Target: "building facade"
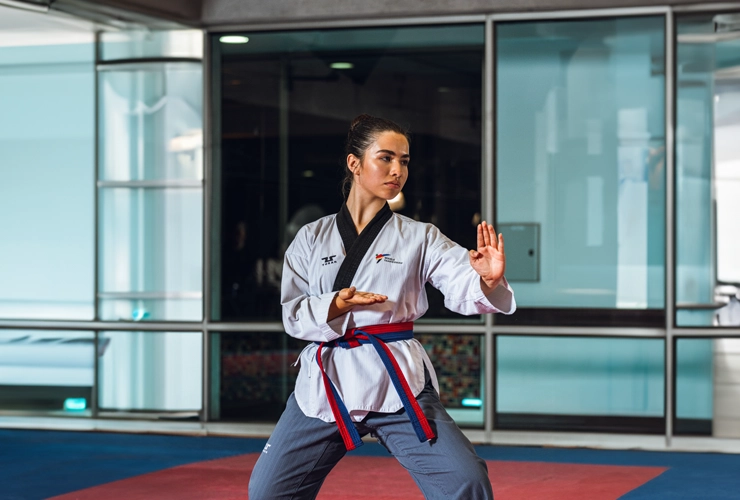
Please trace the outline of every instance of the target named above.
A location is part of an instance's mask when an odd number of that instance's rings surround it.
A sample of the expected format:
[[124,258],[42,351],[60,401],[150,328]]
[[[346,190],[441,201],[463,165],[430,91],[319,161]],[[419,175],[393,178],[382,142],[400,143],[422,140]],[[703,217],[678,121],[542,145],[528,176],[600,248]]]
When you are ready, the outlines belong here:
[[173,4],[88,4],[59,0],[46,14],[44,4],[0,8],[0,141],[2,156],[0,272],[0,426],[106,428],[266,434],[277,419],[298,373],[293,363],[304,346],[281,330],[279,292],[283,253],[300,226],[340,208],[343,142],[351,118],[363,112],[388,117],[408,127],[412,135],[410,177],[395,210],[414,219],[431,222],[464,247],[474,245],[476,223],[491,220],[507,241],[507,272],[520,308],[513,316],[462,317],[445,310],[440,293],[429,287],[430,311],[416,324],[416,333],[436,364],[444,403],[474,442],[523,444],[576,444],[683,449],[740,449],[740,390],[739,235],[735,218],[739,174],[740,4],[589,3],[587,11],[575,2],[440,2],[431,6],[414,2],[316,2],[292,8],[282,2],[194,2],[178,10]]

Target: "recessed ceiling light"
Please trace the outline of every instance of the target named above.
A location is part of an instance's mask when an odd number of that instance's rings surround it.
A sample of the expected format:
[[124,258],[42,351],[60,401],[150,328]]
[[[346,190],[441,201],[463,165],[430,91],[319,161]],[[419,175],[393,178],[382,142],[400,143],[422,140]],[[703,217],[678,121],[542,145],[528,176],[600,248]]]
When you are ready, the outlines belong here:
[[219,40],[221,43],[232,44],[244,44],[248,42],[249,38],[245,36],[230,35],[220,36]]
[[354,68],[354,64],[349,62],[333,62],[335,63],[331,63],[330,67],[333,69],[337,69],[341,70],[346,69],[352,69]]

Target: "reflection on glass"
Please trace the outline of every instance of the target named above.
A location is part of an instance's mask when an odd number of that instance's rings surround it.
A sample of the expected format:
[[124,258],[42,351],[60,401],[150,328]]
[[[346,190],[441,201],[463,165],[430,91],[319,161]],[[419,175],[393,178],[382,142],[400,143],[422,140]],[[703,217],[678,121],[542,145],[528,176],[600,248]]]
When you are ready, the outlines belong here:
[[507,273],[514,286],[522,314],[526,308],[662,309],[664,305],[665,119],[664,17],[660,16],[568,21],[501,23],[496,26],[496,194],[498,223],[507,240]]
[[[164,321],[200,321],[202,317],[202,292],[178,293],[160,293],[142,292],[140,293],[99,293],[99,314],[101,319],[113,321],[145,321],[149,320]],[[133,296],[130,298],[123,298],[127,296]]]
[[193,417],[202,407],[202,334],[198,332],[122,332],[101,332],[99,336],[103,347],[99,363],[99,405],[101,410],[136,411],[146,410],[155,411],[175,411],[192,412]]
[[147,188],[102,188],[100,195],[100,299],[104,301],[100,319],[111,320],[200,320],[202,316],[201,308],[202,260],[202,190],[198,188],[151,189]]
[[704,14],[679,17],[677,22],[676,195],[676,321],[678,326],[740,326],[740,234],[737,230],[737,215],[740,207],[740,150],[737,139],[740,134],[740,40],[728,27],[737,23],[737,16],[722,14]]
[[248,421],[276,421],[282,413],[289,395],[293,392],[299,368],[293,365],[306,343],[279,332],[214,333],[211,337],[212,352],[220,355],[214,362],[211,391],[216,399],[212,405],[213,419]]
[[418,334],[414,336],[424,345],[432,361],[438,378],[440,389],[440,400],[448,412],[460,426],[482,426],[484,422],[484,361],[482,353],[484,349],[484,338],[480,335],[444,335]]
[[[410,128],[412,163],[400,213],[415,219],[434,223],[447,235],[467,248],[475,244],[475,224],[480,217],[482,71],[484,36],[483,25],[308,31],[276,33],[248,33],[249,43],[241,45],[214,44],[220,59],[221,165],[220,248],[213,252],[220,257],[214,312],[217,320],[280,319],[279,287],[284,251],[301,226],[325,215],[336,213],[343,201],[340,186],[345,161],[343,147],[350,121],[361,112],[386,117]],[[441,293],[431,291],[429,317],[457,317],[444,309]]]
[[194,58],[201,59],[203,54],[203,35],[201,30],[168,30],[164,31],[148,30],[129,30],[125,31],[101,31],[101,59],[105,61],[127,59],[154,58],[163,57]]
[[712,435],[716,437],[735,438],[740,438],[740,387],[740,339],[734,338],[714,339],[713,359],[714,381],[713,392]]
[[141,64],[121,70],[116,66],[99,73],[100,97],[100,126],[99,179],[104,180],[122,180],[183,179],[197,181],[203,179],[202,100],[202,69],[199,63],[170,63],[166,64]]
[[[61,45],[15,45],[25,38],[14,39],[14,46],[0,46],[0,226],[0,318],[89,320],[94,318],[94,140],[95,132],[94,109],[94,46],[90,36],[60,27],[54,33]],[[22,20],[26,14],[6,9],[2,15]],[[44,40],[44,33],[23,32],[28,40]]]
[[0,330],[0,409],[7,410],[40,411],[89,416],[88,410],[90,405],[94,375],[95,350],[93,333],[84,331],[68,331]]
[[657,339],[498,336],[496,347],[496,428],[537,428],[541,429],[661,432],[664,427],[664,339]]

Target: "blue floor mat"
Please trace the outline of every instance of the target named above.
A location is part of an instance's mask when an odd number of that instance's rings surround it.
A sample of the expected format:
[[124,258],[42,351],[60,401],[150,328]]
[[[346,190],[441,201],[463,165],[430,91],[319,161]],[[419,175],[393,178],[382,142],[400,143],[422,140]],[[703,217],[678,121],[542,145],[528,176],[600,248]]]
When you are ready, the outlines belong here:
[[[0,430],[0,500],[37,500],[151,472],[200,461],[260,452],[267,440],[230,437],[205,437],[87,432]],[[740,499],[740,455],[696,453],[592,450],[532,447],[477,446],[476,450],[482,458],[489,460],[667,467],[667,471],[651,481],[623,496],[626,500],[649,499],[653,500],[682,499]],[[388,456],[388,452],[378,444],[367,443],[350,454],[357,456]]]

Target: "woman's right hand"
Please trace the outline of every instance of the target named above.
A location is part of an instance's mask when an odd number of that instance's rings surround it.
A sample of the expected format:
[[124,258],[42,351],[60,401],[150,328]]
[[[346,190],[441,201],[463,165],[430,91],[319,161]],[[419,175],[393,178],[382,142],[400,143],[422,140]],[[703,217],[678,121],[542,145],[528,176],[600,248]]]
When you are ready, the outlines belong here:
[[335,297],[330,306],[327,321],[329,321],[347,312],[357,305],[371,305],[377,303],[382,303],[387,300],[387,296],[370,292],[357,291],[355,287],[341,289]]

